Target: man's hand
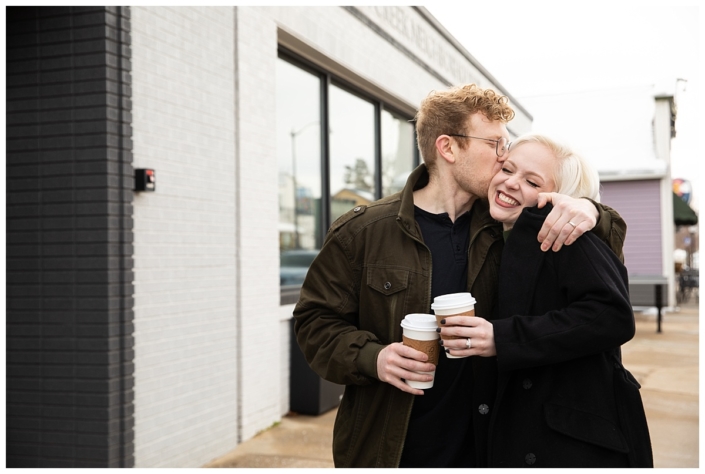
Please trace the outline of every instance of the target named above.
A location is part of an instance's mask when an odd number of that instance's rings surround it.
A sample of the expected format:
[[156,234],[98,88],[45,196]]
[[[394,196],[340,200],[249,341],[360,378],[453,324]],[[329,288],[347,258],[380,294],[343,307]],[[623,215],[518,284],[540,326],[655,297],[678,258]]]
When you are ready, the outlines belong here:
[[538,241],[542,243],[541,250],[546,251],[550,248],[557,252],[564,244],[569,245],[576,241],[581,235],[595,227],[599,214],[597,209],[588,199],[576,198],[556,193],[539,193],[537,206],[542,209],[548,202],[553,203],[553,210],[548,214],[538,235]]
[[378,355],[377,362],[377,371],[379,380],[388,383],[401,390],[416,395],[424,395],[423,390],[412,388],[402,380],[429,381],[434,378],[428,374],[420,374],[415,372],[432,372],[437,368],[432,364],[427,362],[428,356],[424,353],[399,343],[393,343],[382,349]]

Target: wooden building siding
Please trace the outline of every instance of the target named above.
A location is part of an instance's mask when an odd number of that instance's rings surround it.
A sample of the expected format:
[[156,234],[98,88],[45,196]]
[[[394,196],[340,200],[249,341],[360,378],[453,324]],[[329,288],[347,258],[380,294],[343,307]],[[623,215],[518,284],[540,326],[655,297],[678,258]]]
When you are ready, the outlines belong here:
[[616,209],[627,223],[627,233],[624,248],[625,262],[630,276],[663,275],[662,254],[662,241],[660,191],[660,180],[655,179],[647,180],[621,181],[602,182],[601,202]]

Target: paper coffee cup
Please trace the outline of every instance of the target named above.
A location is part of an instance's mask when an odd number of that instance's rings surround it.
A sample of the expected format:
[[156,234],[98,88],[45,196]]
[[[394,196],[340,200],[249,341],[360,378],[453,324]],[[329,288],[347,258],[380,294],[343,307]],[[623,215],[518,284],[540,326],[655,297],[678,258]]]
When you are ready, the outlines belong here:
[[[438,327],[452,327],[448,324],[442,325],[439,322],[449,316],[475,316],[475,311],[474,307],[476,300],[469,292],[463,292],[437,296],[431,305],[431,309],[433,310],[436,317]],[[468,356],[455,356],[445,352],[447,358],[460,358]],[[447,336],[443,339],[457,339],[460,337],[454,336]]]
[[[438,328],[434,315],[415,313],[406,315],[401,324],[403,331],[403,344],[425,353],[428,357],[428,362],[437,365],[440,351],[440,347],[438,343],[439,335],[436,329]],[[424,382],[408,380],[405,381],[409,386],[414,388],[425,389],[433,387],[433,379],[428,382]],[[424,374],[429,374],[435,377],[435,370],[431,372],[417,372]]]

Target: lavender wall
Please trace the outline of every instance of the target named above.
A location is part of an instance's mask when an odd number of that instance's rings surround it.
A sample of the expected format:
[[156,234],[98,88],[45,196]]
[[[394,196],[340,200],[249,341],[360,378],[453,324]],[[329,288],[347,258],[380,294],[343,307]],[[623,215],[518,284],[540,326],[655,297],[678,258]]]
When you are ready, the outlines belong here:
[[660,193],[660,182],[657,178],[649,180],[621,181],[602,182],[601,202],[618,211],[627,224],[627,234],[624,248],[625,262],[630,276],[639,275],[662,275],[662,239]]

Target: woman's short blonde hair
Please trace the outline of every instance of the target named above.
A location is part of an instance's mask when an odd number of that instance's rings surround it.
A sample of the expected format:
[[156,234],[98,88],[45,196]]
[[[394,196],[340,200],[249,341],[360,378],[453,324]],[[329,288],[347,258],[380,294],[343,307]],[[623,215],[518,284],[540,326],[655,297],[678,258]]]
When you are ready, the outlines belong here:
[[566,145],[558,142],[544,135],[533,133],[521,136],[511,143],[510,151],[525,143],[530,142],[544,145],[553,153],[557,161],[553,177],[556,185],[554,192],[571,196],[575,198],[586,197],[598,202],[600,201],[600,184],[598,171],[587,160]]

